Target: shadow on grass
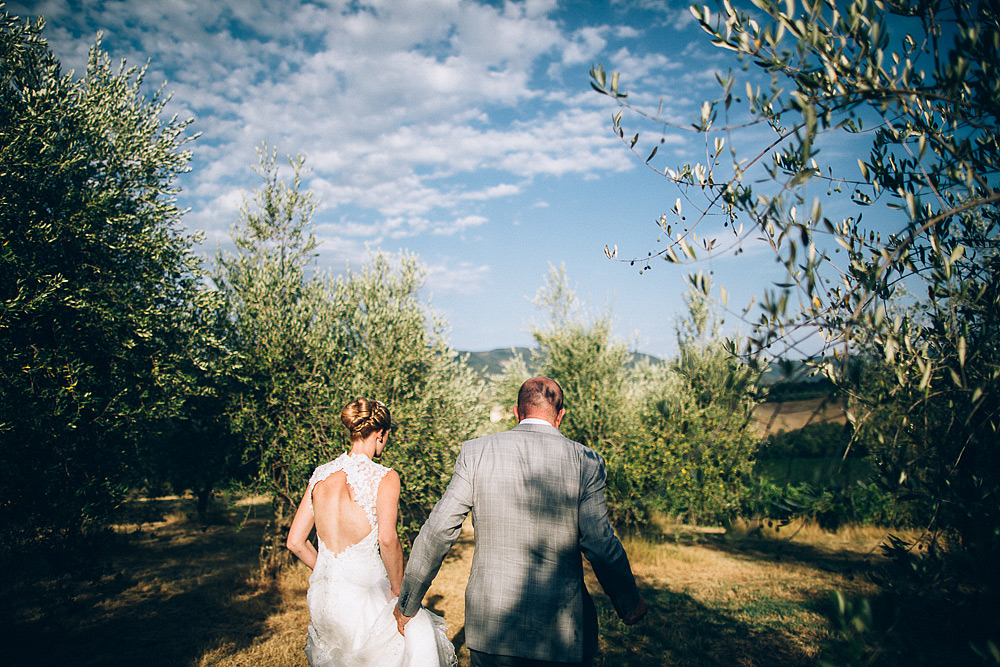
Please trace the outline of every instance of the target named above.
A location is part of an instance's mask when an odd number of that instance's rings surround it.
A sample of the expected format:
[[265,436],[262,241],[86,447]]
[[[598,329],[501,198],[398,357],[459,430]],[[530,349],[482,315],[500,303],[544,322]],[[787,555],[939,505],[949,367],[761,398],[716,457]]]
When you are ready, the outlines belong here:
[[600,651],[594,662],[595,667],[656,667],[677,665],[688,667],[708,666],[783,667],[815,665],[815,658],[809,655],[787,634],[756,630],[718,610],[708,608],[687,595],[641,585],[640,590],[651,607],[647,617],[636,626],[625,626],[618,620],[608,599],[602,595],[595,595],[600,625]]
[[[22,560],[7,569],[0,584],[0,621],[9,637],[4,652],[8,664],[139,665],[151,667],[193,664],[208,650],[224,645],[238,651],[266,633],[265,621],[281,601],[277,585],[261,585],[250,581],[257,568],[264,521],[251,518],[243,528],[236,525],[201,525],[179,520],[129,535],[104,534],[73,550]],[[171,500],[165,505],[145,505],[137,510],[154,516],[175,513],[184,505]]]
[[[908,563],[893,563],[878,550],[869,553],[833,548],[764,535],[732,537],[721,533],[678,533],[660,536],[663,543],[695,544],[740,560],[799,566],[876,584],[877,590],[865,598],[845,591],[849,604],[858,605],[865,599],[872,610],[861,631],[849,627],[846,635],[829,640],[819,647],[824,657],[836,664],[864,664],[881,667],[903,664],[920,666],[997,664],[978,656],[973,647],[981,648],[1000,637],[1000,604],[981,581],[948,581],[946,576],[921,575]],[[708,609],[685,595],[658,590],[643,590],[662,612],[637,630],[617,624],[606,600],[602,613],[602,647],[607,647],[607,659],[597,665],[814,665],[816,659],[795,648],[795,637],[778,629],[754,629],[715,610]],[[792,604],[827,618],[836,637],[836,605],[829,590]],[[640,662],[647,649],[653,656],[662,651],[662,659]],[[629,659],[627,646],[648,646]],[[648,625],[662,623],[666,628],[660,635]]]
[[830,548],[798,541],[793,538],[781,538],[758,534],[743,536],[733,536],[719,532],[715,533],[700,533],[696,536],[682,533],[671,536],[663,535],[660,540],[665,543],[692,543],[693,539],[700,546],[721,552],[740,560],[800,565],[822,571],[840,574],[850,577],[867,575],[874,571],[882,553],[877,549],[869,554],[846,549]]

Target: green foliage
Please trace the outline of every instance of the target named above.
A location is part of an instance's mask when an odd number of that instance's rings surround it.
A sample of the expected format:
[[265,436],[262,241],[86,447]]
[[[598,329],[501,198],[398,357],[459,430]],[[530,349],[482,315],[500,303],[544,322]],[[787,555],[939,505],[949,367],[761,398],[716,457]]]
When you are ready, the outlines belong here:
[[828,398],[836,396],[836,385],[827,378],[823,378],[817,381],[782,381],[768,387],[766,398],[768,402],[779,402],[784,401],[807,400],[817,398]]
[[853,600],[846,597],[841,591],[837,590],[830,593],[832,605],[830,616],[836,630],[843,642],[834,655],[830,655],[831,651],[826,651],[827,655],[822,656],[818,662],[819,667],[834,667],[838,665],[866,664],[870,648],[866,641],[875,626],[874,615],[869,601],[864,598]]
[[813,484],[808,482],[778,483],[761,474],[743,496],[741,509],[744,516],[765,517],[784,525],[794,520],[812,520],[825,530],[833,532],[843,525],[872,525],[884,527],[906,527],[915,525],[915,518],[902,511],[893,495],[872,482],[859,480],[849,485],[829,484]]
[[0,20],[0,309],[0,485],[5,490],[0,515],[4,546],[14,548],[17,539],[73,530],[108,516],[138,476],[163,420],[174,413],[189,385],[188,366],[201,333],[192,306],[206,297],[198,286],[199,266],[191,250],[192,241],[179,231],[179,213],[173,202],[173,179],[186,169],[189,154],[182,150],[186,122],[159,119],[166,100],[158,94],[148,99],[142,94],[142,70],[112,67],[99,42],[91,50],[85,75],[77,79],[64,75],[41,35],[43,22],[23,23],[5,12]]
[[528,376],[543,375],[555,379],[563,389],[566,414],[560,428],[563,434],[596,450],[605,458],[608,468],[608,483],[606,491],[612,521],[621,527],[641,525],[647,521],[649,512],[657,500],[650,482],[656,475],[653,460],[642,461],[641,450],[649,450],[650,441],[637,432],[638,423],[633,396],[632,372],[628,363],[631,357],[626,346],[613,340],[611,317],[606,314],[590,320],[582,314],[573,289],[569,286],[564,267],[550,268],[548,281],[538,292],[534,303],[550,317],[547,328],[535,327],[532,332],[538,346],[527,363],[519,354],[512,363],[507,364],[499,381],[500,404],[514,405],[519,386]]
[[643,428],[656,438],[658,449],[664,450],[664,496],[669,500],[668,511],[692,521],[725,523],[739,514],[741,498],[748,488],[758,447],[758,440],[748,428],[754,406],[759,402],[757,395],[758,372],[735,357],[721,334],[722,323],[715,314],[715,307],[709,298],[710,282],[699,274],[691,279],[686,300],[689,315],[677,324],[678,356],[671,366],[675,379],[669,380],[661,390],[650,395],[644,415]]
[[235,388],[228,410],[232,430],[244,443],[244,459],[255,471],[256,484],[274,497],[276,514],[268,565],[279,566],[284,558],[283,538],[313,468],[347,449],[349,442],[339,419],[342,406],[361,395],[385,401],[393,414],[394,431],[384,459],[400,473],[403,484],[400,518],[404,539],[410,540],[444,490],[460,443],[472,435],[482,417],[478,397],[483,385],[446,344],[443,324],[417,297],[424,273],[414,257],[402,255],[395,264],[380,254],[360,272],[332,278],[311,271],[318,244],[311,230],[312,195],[301,189],[304,159],[291,160],[292,181],[281,181],[271,152],[261,150],[259,171],[264,183],[232,232],[237,254],[219,254],[216,281],[227,304],[236,361],[232,365]]
[[[759,458],[776,459],[795,457],[828,457],[842,455],[851,441],[851,430],[848,425],[829,422],[807,424],[802,428],[787,432],[783,431],[767,436],[760,450]],[[861,452],[854,450],[854,454],[861,454]]]
[[610,315],[589,319],[580,314],[574,291],[569,287],[563,268],[551,269],[547,283],[539,292],[536,303],[549,314],[549,326],[532,331],[539,347],[528,362],[518,357],[498,380],[500,403],[513,403],[520,383],[531,375],[545,375],[558,381],[564,390],[566,415],[560,429],[566,436],[595,449],[604,456],[608,467],[607,499],[613,522],[624,529],[645,526],[655,512],[665,512],[694,522],[725,522],[739,512],[741,494],[750,476],[758,443],[746,429],[752,407],[756,375],[732,356],[723,346],[707,294],[693,287],[688,302],[690,316],[678,325],[679,357],[671,363],[633,363],[625,345],[612,339]]
[[474,435],[486,419],[485,404],[481,399],[485,384],[447,343],[445,323],[417,298],[425,273],[414,256],[402,255],[394,265],[387,256],[378,255],[358,274],[350,273],[338,279],[331,302],[348,315],[340,321],[341,338],[334,344],[345,354],[337,373],[338,383],[349,391],[341,405],[357,395],[377,396],[391,407],[394,428],[389,446],[384,455],[385,462],[400,473],[403,491],[400,500],[400,526],[404,544],[409,545],[447,485],[461,443]]
[[168,488],[177,493],[192,490],[197,498],[197,513],[203,522],[208,520],[208,511],[216,488],[247,481],[249,472],[243,462],[243,441],[233,430],[228,414],[232,399],[240,388],[233,371],[240,361],[240,357],[232,351],[233,328],[220,293],[210,289],[198,302],[191,304],[192,318],[201,334],[197,346],[188,347],[183,366],[189,385],[178,409],[162,424],[158,445],[146,463],[146,487],[150,491]]
[[[888,488],[928,506],[934,527],[956,532],[964,548],[991,562],[1000,550],[1000,463],[996,446],[1000,421],[1000,230],[997,204],[1000,200],[999,104],[1000,16],[996,2],[869,0],[782,2],[758,0],[754,16],[723,1],[718,16],[699,6],[691,10],[713,42],[772,79],[770,90],[749,79],[744,97],[733,72],[719,77],[723,98],[705,104],[693,128],[704,136],[709,156],[705,163],[655,168],[677,184],[689,211],[681,217],[681,199],[661,221],[665,231],[678,227],[679,239],[656,256],[673,262],[695,259],[692,233],[718,211],[737,244],[750,234],[763,236],[788,270],[786,279],[765,296],[747,354],[785,353],[816,331],[839,356],[824,369],[849,400],[857,435],[867,438]],[[836,141],[866,139],[870,149],[844,172],[842,164],[821,162],[822,149]],[[616,73],[609,83],[601,67],[592,69],[593,87],[628,107]],[[850,201],[852,213],[838,220],[824,216],[823,194],[841,204]],[[893,301],[903,286],[922,297],[902,307]],[[615,132],[634,147],[640,141],[624,131],[621,112],[615,118]],[[762,141],[750,127],[769,132],[759,145],[745,151],[738,141]],[[711,238],[716,230],[698,229],[700,237]]]
[[564,392],[564,405],[569,406],[561,428],[568,438],[584,443],[606,455],[612,452],[617,444],[629,440],[628,423],[629,415],[627,398],[628,374],[626,363],[630,356],[626,345],[613,341],[611,335],[612,324],[610,316],[606,314],[589,322],[573,309],[577,307],[575,293],[568,285],[564,268],[551,268],[548,281],[536,296],[536,305],[549,313],[550,323],[547,329],[537,328],[532,332],[541,353],[539,374],[557,378]]
[[307,477],[315,463],[310,446],[330,457],[332,450],[327,444],[340,423],[337,388],[328,373],[338,354],[327,331],[337,331],[340,314],[328,306],[325,285],[319,277],[305,278],[317,243],[309,228],[314,207],[310,194],[300,192],[302,158],[291,162],[293,173],[291,185],[280,180],[275,162],[275,153],[261,148],[258,172],[264,183],[251,202],[245,202],[241,212],[241,223],[231,233],[237,254],[219,253],[215,281],[225,301],[234,353],[233,371],[237,389],[228,408],[231,430],[244,440],[244,457],[252,466],[268,492],[275,494],[279,528],[294,508],[303,477]]

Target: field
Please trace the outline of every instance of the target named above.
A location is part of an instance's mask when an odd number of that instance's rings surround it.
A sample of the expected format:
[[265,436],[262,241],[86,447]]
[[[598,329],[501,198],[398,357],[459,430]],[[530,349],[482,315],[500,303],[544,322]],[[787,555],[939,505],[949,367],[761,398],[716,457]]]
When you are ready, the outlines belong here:
[[[137,665],[147,666],[212,665],[269,667],[306,665],[301,649],[309,616],[305,604],[308,570],[297,564],[275,580],[262,577],[257,567],[268,505],[260,501],[240,501],[220,508],[212,525],[203,526],[193,519],[193,500],[171,499],[131,503],[131,523],[118,527],[119,535],[97,539],[73,553],[30,555],[5,567],[0,599],[0,623],[8,636],[4,650],[10,664]],[[824,647],[838,647],[839,639],[828,619],[830,590],[839,589],[853,596],[877,592],[867,575],[879,564],[877,545],[885,536],[877,530],[843,530],[833,536],[806,525],[793,537],[769,529],[722,531],[665,524],[654,539],[623,539],[652,612],[642,624],[627,629],[617,621],[605,596],[595,593],[601,619],[601,649],[597,666],[708,665],[774,666],[813,665]],[[472,536],[469,528],[448,558],[424,603],[444,616],[464,664],[468,664],[462,631],[464,587],[471,561]],[[591,576],[590,591],[600,590]]]
[[753,418],[755,424],[762,436],[770,435],[783,431],[791,431],[799,429],[809,424],[829,422],[844,423],[846,419],[843,400],[825,397],[811,399],[761,403],[754,411]]

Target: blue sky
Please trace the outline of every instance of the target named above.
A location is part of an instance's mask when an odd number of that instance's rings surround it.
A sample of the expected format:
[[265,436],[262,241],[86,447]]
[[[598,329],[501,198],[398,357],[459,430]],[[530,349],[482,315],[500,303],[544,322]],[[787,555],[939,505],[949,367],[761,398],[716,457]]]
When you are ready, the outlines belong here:
[[[47,17],[44,35],[66,70],[82,71],[98,30],[112,59],[148,67],[146,83],[174,95],[168,111],[193,120],[192,171],[180,180],[186,226],[206,233],[206,253],[225,243],[244,196],[257,187],[255,150],[265,141],[280,154],[304,154],[310,171],[305,184],[320,199],[314,229],[321,242],[321,265],[335,272],[360,267],[371,250],[415,252],[429,272],[423,295],[450,326],[449,343],[458,350],[479,350],[531,344],[530,325],[545,319],[531,302],[553,265],[563,264],[581,302],[592,312],[612,311],[618,337],[635,350],[666,357],[675,353],[674,322],[683,312],[684,276],[693,270],[711,271],[736,311],[781,274],[761,243],[745,242],[741,256],[728,252],[685,268],[659,263],[649,272],[605,258],[604,245],[617,246],[623,259],[658,250],[656,219],[673,205],[678,191],[631,155],[610,129],[614,102],[591,91],[587,72],[593,63],[625,72],[633,103],[656,108],[663,94],[664,114],[680,123],[697,116],[702,100],[718,96],[714,73],[737,66],[729,53],[711,46],[683,2],[669,0],[476,2],[455,0],[376,0],[369,2],[282,0],[41,0],[6,4],[12,14]],[[696,162],[705,152],[696,134],[667,129],[658,155],[669,163]]]

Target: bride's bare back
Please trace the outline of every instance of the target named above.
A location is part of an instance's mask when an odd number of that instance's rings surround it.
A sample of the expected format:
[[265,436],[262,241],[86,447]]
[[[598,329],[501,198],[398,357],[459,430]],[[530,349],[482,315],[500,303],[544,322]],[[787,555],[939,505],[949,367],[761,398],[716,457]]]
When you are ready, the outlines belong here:
[[372,529],[365,512],[357,502],[354,492],[348,483],[346,473],[342,470],[315,484],[312,493],[312,499],[316,531],[323,543],[334,553],[339,553],[359,542],[369,534]]
[[[307,599],[311,619],[305,651],[311,665],[343,664],[388,665],[455,665],[453,645],[447,639],[443,620],[422,609],[402,637],[393,614],[403,575],[403,552],[396,530],[401,479],[395,471],[371,461],[385,450],[392,422],[387,407],[381,403],[360,397],[342,409],[342,421],[351,434],[351,450],[316,468],[296,511],[285,543],[312,571]],[[320,541],[315,547],[309,539],[314,527]]]

